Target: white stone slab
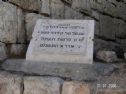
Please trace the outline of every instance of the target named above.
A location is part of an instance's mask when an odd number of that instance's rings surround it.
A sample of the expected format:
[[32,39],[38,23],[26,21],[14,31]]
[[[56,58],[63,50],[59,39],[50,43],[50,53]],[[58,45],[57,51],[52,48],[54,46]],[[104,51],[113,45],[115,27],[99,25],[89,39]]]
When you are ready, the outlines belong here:
[[92,64],[93,60],[93,47],[94,29],[94,21],[92,20],[55,20],[45,19],[41,19],[37,21],[32,37],[33,37],[30,43],[26,56],[26,60],[37,61],[49,62],[66,63],[85,63]]

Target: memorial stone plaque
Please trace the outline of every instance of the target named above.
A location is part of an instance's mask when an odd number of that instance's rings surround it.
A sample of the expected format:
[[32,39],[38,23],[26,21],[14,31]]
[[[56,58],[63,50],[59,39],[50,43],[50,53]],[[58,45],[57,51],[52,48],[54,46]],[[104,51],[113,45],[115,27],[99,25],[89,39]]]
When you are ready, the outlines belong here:
[[94,21],[92,20],[57,20],[43,19],[39,19],[36,24],[32,37],[31,42],[30,42],[26,56],[26,60],[36,61],[47,62],[68,63],[85,63],[92,64],[93,60],[93,47],[94,29]]

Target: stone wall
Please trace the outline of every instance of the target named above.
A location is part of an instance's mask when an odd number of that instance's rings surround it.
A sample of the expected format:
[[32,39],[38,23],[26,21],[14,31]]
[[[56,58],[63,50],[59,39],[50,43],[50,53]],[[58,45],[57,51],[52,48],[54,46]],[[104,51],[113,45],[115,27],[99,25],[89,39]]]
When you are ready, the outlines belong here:
[[28,45],[31,38],[32,33],[37,19],[42,19],[40,18],[49,19],[47,18],[56,19],[91,19],[95,20],[96,24],[95,25],[95,41],[94,39],[95,45],[94,51],[95,53],[99,50],[109,50],[116,51],[118,55],[122,52],[126,51],[126,4],[126,0],[4,0],[0,0],[0,49],[3,49],[3,46],[5,51],[0,50],[0,54],[5,52],[7,53],[6,57],[24,57]]

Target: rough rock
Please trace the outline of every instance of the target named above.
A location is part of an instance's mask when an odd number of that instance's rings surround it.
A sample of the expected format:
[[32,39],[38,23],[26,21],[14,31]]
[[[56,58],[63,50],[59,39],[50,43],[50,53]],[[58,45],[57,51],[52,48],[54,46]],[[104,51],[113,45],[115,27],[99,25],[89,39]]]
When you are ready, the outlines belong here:
[[96,57],[96,53],[100,50],[105,50],[114,51],[118,54],[116,55],[120,55],[122,49],[121,49],[119,44],[116,43],[111,41],[107,41],[97,38],[95,38],[94,41],[94,54]]
[[10,2],[26,10],[35,11],[39,11],[41,8],[41,0],[7,0]]
[[6,59],[7,57],[7,49],[5,45],[5,44],[0,42],[0,61],[2,61]]
[[32,37],[32,34],[34,30],[35,25],[37,20],[40,19],[45,18],[43,19],[48,18],[41,15],[34,13],[27,13],[25,16],[26,29],[27,37],[27,41],[30,41]]
[[107,62],[114,62],[118,60],[117,57],[116,53],[113,51],[98,51],[97,54],[97,59]]
[[72,0],[61,0],[65,2],[66,2],[66,3],[71,5],[72,4]]
[[65,19],[84,19],[84,15],[78,12],[67,6],[65,6]]
[[25,56],[26,52],[26,45],[24,44],[12,44],[10,50],[10,56],[14,57],[18,57],[16,58],[21,57]]
[[96,10],[100,12],[103,12],[103,6],[102,8],[103,5],[103,1],[105,0],[101,1],[103,0],[94,0],[96,1],[92,0],[88,0],[90,1],[90,6],[91,8]]
[[50,15],[50,0],[42,0],[41,3],[42,3],[40,13],[47,15]]
[[63,19],[64,17],[64,9],[65,11],[64,7],[65,9],[64,3],[59,0],[51,0],[51,18],[56,19]]
[[117,40],[120,44],[120,46],[123,50],[123,52],[126,52],[126,39],[119,39]]
[[114,24],[114,22],[113,18],[105,15],[100,15],[100,34],[98,34],[104,38],[110,39],[114,40],[115,38],[115,33],[117,29]]
[[94,81],[99,79],[100,77],[101,76],[106,75],[104,76],[109,75],[111,75],[113,71],[114,70],[118,67],[116,65],[108,64],[110,65],[106,64],[104,64],[98,63],[97,65],[96,61],[94,64],[79,64],[65,63],[61,64],[57,63],[40,62],[36,62],[28,61],[21,59],[12,59],[11,61],[11,59],[6,61],[2,64],[2,68],[5,70],[12,71],[16,71],[16,72],[20,71],[21,73],[21,71],[27,74],[33,74],[42,75],[40,76],[45,75],[43,76],[47,75],[61,77],[74,80],[81,81],[87,80],[90,81]]
[[22,88],[21,84],[22,82],[22,78],[21,77],[17,75],[13,75],[5,72],[0,72],[0,94],[22,94]]
[[77,82],[64,82],[62,92],[62,94],[90,94],[90,89],[88,85]]
[[124,53],[124,56],[126,60],[126,53]]
[[125,10],[126,8],[126,4],[122,3],[124,2],[120,2],[117,4],[117,8],[118,12],[116,13],[118,13],[118,17],[119,17],[126,20],[126,14]]
[[61,84],[60,84],[62,80],[60,79],[55,78],[51,78],[37,77],[24,77],[24,94],[60,94],[60,88]]
[[115,33],[116,38],[121,38],[122,39],[126,38],[126,31],[125,33],[126,29],[126,22],[122,20],[118,19],[114,19],[115,27],[117,27],[117,29]]
[[[117,13],[117,6],[116,8],[117,2],[116,0],[110,0],[106,1],[104,0],[103,3],[103,7],[102,5],[103,9],[103,13],[105,13],[112,16],[117,17],[118,17],[118,13],[117,15],[118,11]],[[113,1],[113,2],[112,3],[112,1]]]
[[0,26],[0,41],[7,43],[13,43],[20,42],[24,42],[25,37],[24,34],[23,19],[23,15],[22,10],[11,4],[4,2],[3,1],[0,5],[0,23],[1,21]]
[[83,13],[87,14],[91,14],[91,12],[90,1],[88,0],[73,0],[72,4],[72,8]]
[[91,14],[93,18],[95,18],[97,20],[101,19],[100,18],[100,13],[99,13],[96,11],[92,11],[92,14]]
[[115,90],[108,89],[104,90],[98,90],[96,94],[125,94],[126,92],[125,90],[119,89]]

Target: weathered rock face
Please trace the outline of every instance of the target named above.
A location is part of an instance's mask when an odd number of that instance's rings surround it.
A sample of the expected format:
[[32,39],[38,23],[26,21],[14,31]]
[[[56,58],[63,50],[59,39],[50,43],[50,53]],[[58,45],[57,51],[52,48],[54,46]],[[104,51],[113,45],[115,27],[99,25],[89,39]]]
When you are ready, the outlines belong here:
[[59,0],[51,0],[51,18],[56,19],[63,19],[64,17],[64,7],[65,9],[64,3]]
[[90,94],[90,91],[89,86],[85,85],[81,83],[71,82],[64,82],[62,92],[62,94]]
[[41,3],[42,3],[40,13],[47,15],[50,15],[50,0],[42,0]]
[[117,57],[116,53],[112,51],[98,51],[97,56],[97,58],[106,62],[114,62],[118,60]]
[[65,6],[65,19],[84,19],[84,15],[83,14],[73,10],[73,9],[67,6]]
[[22,80],[20,76],[16,75],[12,75],[4,72],[0,72],[0,94],[23,94],[21,93],[22,91],[21,82]]
[[24,80],[24,94],[60,94],[60,83],[61,79],[50,78],[38,77],[25,77]]
[[12,44],[10,50],[10,56],[12,57],[13,56],[19,58],[17,57],[21,57],[25,56],[26,50],[26,45],[22,44]]
[[5,45],[5,44],[0,42],[0,61],[2,61],[6,59],[7,57],[7,49]]
[[39,11],[41,7],[41,0],[7,0],[10,2],[26,10]]
[[36,22],[38,19],[44,19],[48,18],[41,15],[33,13],[27,13],[25,16],[26,30],[27,32],[26,33],[27,37],[27,41],[30,41],[32,37],[32,33],[33,33]]
[[31,11],[34,12],[34,11],[37,12],[48,15],[50,15],[50,8],[49,3],[50,5],[50,0],[8,0],[9,2],[14,4],[25,10]]
[[[115,39],[115,30],[117,30],[114,24],[114,21],[113,18],[109,17],[110,16],[100,15],[100,30],[101,32],[99,33],[100,36],[104,37],[109,39],[113,39],[114,40]],[[115,30],[114,30],[115,29]]]
[[100,50],[107,50],[114,51],[118,53],[119,53],[119,52],[121,48],[118,46],[120,45],[116,43],[111,41],[107,41],[97,38],[94,40],[94,54],[95,54]]
[[0,26],[0,41],[7,43],[13,43],[20,42],[24,42],[24,32],[25,34],[23,25],[24,24],[23,21],[23,17],[22,10],[11,4],[4,2],[3,1],[0,5],[0,23],[1,21]]

